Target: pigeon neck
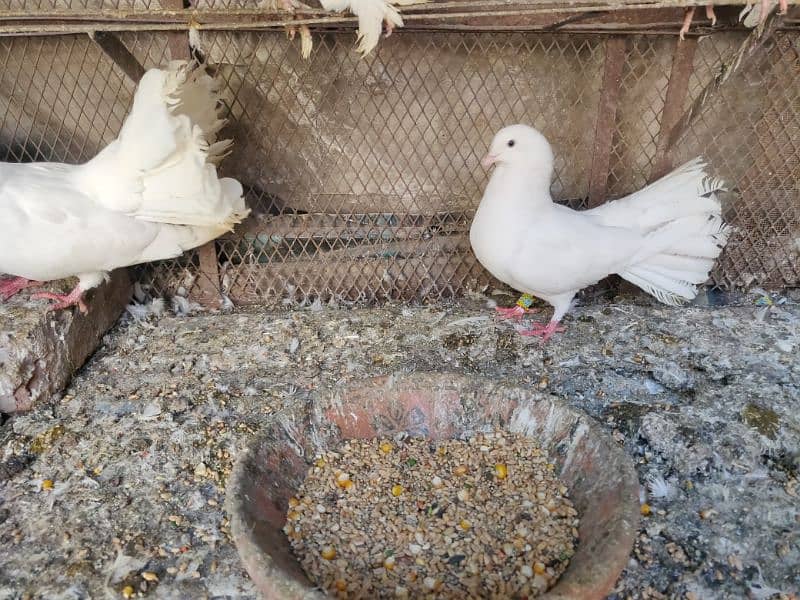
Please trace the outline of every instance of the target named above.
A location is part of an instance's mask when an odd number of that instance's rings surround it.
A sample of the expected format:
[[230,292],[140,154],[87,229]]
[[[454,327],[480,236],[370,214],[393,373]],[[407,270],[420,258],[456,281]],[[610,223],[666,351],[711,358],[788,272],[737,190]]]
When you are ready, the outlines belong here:
[[511,185],[525,190],[527,196],[548,201],[551,201],[550,192],[552,173],[552,169],[544,169],[540,166],[536,166],[516,164],[500,164],[496,172],[497,178],[503,180],[506,185]]

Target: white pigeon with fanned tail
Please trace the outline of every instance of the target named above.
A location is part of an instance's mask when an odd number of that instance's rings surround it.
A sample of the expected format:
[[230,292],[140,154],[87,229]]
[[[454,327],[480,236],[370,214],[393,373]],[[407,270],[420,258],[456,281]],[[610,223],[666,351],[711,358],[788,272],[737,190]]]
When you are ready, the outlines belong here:
[[[585,211],[575,211],[553,202],[550,192],[554,154],[542,133],[525,125],[512,125],[497,132],[483,166],[496,165],[471,226],[470,241],[477,258],[496,278],[518,290],[543,299],[554,307],[553,317],[547,325],[537,324],[519,332],[547,339],[562,328],[558,326],[577,292],[611,274],[618,274],[664,303],[676,306],[697,296],[697,285],[705,282],[714,263],[727,241],[731,229],[722,220],[720,203],[715,192],[724,189],[721,181],[709,176],[701,159],[692,160],[634,194]],[[497,310],[503,315],[518,318],[526,311],[519,307]]]
[[102,283],[112,269],[176,257],[233,229],[249,212],[244,203],[242,186],[234,179],[217,177],[216,165],[232,142],[216,140],[216,134],[225,122],[219,118],[218,82],[194,62],[175,61],[165,69],[150,69],[144,74],[136,91],[132,108],[118,137],[89,162],[79,165],[52,163],[0,163],[0,232],[4,246],[0,256],[0,271],[17,277],[0,281],[0,300],[8,298],[23,288],[42,282],[77,276],[80,282],[69,295],[37,294],[33,297],[55,299],[54,309],[77,305],[85,312],[82,293]]

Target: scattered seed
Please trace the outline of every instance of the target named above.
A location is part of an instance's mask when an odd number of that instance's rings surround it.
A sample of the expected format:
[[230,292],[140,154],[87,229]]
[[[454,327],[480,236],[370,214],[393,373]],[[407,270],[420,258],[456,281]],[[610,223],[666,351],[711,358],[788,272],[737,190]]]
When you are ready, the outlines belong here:
[[[436,596],[466,598],[493,597],[533,597],[542,594],[557,581],[573,554],[577,537],[578,516],[568,498],[566,487],[553,476],[554,467],[532,440],[517,434],[479,434],[467,441],[446,440],[435,443],[425,439],[383,440],[349,440],[340,449],[319,455],[296,495],[289,501],[284,532],[310,579],[334,596],[417,598]],[[348,494],[331,493],[331,488],[348,489]],[[351,474],[358,474],[359,485],[352,486]]]

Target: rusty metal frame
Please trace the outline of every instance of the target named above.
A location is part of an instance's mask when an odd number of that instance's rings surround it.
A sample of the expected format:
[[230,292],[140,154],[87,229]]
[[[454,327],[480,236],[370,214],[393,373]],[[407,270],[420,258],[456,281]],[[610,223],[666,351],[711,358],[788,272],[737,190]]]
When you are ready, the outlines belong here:
[[668,139],[670,133],[680,118],[684,103],[688,90],[690,76],[693,69],[697,40],[693,38],[676,41],[665,102],[662,114],[656,156],[650,179],[654,180],[664,176],[673,166],[667,154]]
[[625,63],[626,53],[626,41],[625,37],[613,36],[606,41],[606,52],[601,100],[598,107],[589,188],[588,207],[592,208],[602,204],[606,199],[607,186],[613,138],[616,121],[623,67]]

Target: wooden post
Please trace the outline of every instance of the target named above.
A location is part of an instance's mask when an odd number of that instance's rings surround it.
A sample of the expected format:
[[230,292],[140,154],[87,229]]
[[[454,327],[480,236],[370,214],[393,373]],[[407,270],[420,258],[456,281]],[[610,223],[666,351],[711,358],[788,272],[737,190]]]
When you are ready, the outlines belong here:
[[123,72],[129,78],[137,85],[145,72],[144,68],[116,34],[109,32],[91,32],[90,37],[98,46]]
[[678,122],[682,114],[690,77],[693,70],[693,64],[697,43],[696,38],[689,38],[682,41],[677,39],[673,57],[668,86],[660,124],[660,128],[655,159],[651,173],[650,181],[654,181],[667,173],[673,166],[667,150],[670,133]]
[[[212,241],[196,249],[199,259],[199,271],[197,280],[190,292],[190,298],[196,301],[203,306],[210,308],[219,308],[221,304],[221,288],[219,268],[216,250],[216,242]],[[172,60],[191,60],[191,55],[187,33],[178,31],[172,31],[165,33],[168,37],[168,46]],[[166,9],[180,10],[184,8],[182,0],[161,0],[162,7]]]
[[611,36],[606,42],[606,51],[603,84],[600,102],[598,109],[589,186],[588,207],[592,208],[602,204],[606,198],[612,145],[621,86],[621,81],[626,52],[626,39],[621,36]]

